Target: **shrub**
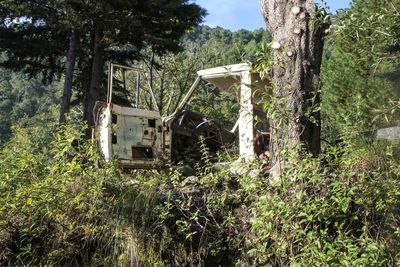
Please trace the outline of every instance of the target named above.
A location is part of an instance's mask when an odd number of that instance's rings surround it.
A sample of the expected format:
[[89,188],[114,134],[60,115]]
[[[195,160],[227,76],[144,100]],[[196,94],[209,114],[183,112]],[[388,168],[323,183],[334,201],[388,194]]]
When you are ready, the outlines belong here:
[[2,148],[0,155],[0,265],[99,266],[135,265],[154,266],[172,265],[177,266],[197,265],[216,266],[244,265],[299,266],[397,266],[400,262],[400,211],[399,151],[392,145],[355,138],[345,138],[341,147],[329,148],[322,158],[286,156],[285,171],[278,183],[270,181],[257,162],[249,166],[242,167],[242,175],[233,174],[229,168],[213,168],[212,160],[206,148],[202,147],[204,161],[197,166],[197,177],[184,177],[172,167],[162,171],[134,171],[130,173],[121,173],[114,164],[99,163],[100,156],[90,142],[81,141],[82,128],[69,126],[59,130],[50,138],[42,138],[49,135],[36,128],[22,129],[16,127],[13,139]]

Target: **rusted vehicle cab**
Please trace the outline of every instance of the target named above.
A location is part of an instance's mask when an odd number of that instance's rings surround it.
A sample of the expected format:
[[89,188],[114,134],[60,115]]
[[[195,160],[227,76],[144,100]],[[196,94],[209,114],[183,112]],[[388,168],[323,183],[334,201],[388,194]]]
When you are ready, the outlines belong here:
[[[98,102],[95,109],[98,114],[98,121],[96,126],[97,138],[101,151],[106,161],[114,157],[118,160],[118,164],[123,168],[153,168],[159,163],[167,158],[164,141],[164,129],[162,119],[155,102],[154,96],[147,79],[146,73],[142,70],[137,68],[133,68],[111,64],[109,68],[109,78],[107,100],[106,102]],[[122,97],[114,94],[119,86],[124,89],[124,95]],[[134,88],[127,88],[132,83],[126,83],[130,79],[134,80],[133,84]]]

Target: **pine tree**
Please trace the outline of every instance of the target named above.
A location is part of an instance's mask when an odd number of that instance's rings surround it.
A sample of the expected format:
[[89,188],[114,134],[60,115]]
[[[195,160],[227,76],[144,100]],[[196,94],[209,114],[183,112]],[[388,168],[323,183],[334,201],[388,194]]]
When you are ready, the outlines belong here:
[[326,126],[325,136],[332,141],[339,138],[339,135],[345,132],[350,128],[362,132],[386,126],[393,126],[400,117],[399,112],[388,112],[387,116],[379,116],[384,110],[391,106],[391,101],[397,101],[399,96],[399,66],[400,22],[400,0],[355,0],[350,8],[339,13],[338,17],[333,26],[333,34],[331,35],[322,74],[323,82],[323,90],[322,115]]
[[[176,51],[180,50],[179,39],[186,31],[200,22],[206,12],[197,5],[191,3],[187,0],[155,0],[147,1],[125,0],[105,1],[107,0],[91,1],[76,0],[50,1],[40,0],[36,1],[20,0],[14,1],[6,0],[1,3],[0,10],[1,17],[0,34],[0,50],[7,51],[8,59],[1,65],[16,70],[22,70],[33,76],[42,73],[45,82],[66,73],[66,77],[71,75],[71,71],[65,72],[65,58],[69,54],[70,65],[74,65],[76,80],[72,83],[84,90],[85,119],[90,127],[94,125],[93,112],[94,105],[104,92],[102,83],[104,64],[109,60],[122,64],[140,57],[142,48],[150,45],[158,54],[167,51]],[[71,55],[71,46],[73,38],[77,38],[74,50],[75,55]],[[79,38],[71,34],[79,32]],[[70,62],[76,58],[76,66]]]

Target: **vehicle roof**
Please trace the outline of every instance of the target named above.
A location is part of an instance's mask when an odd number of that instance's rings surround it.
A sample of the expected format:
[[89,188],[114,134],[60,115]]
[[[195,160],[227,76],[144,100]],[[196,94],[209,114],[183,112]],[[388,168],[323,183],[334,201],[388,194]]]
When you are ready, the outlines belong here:
[[197,72],[198,76],[202,79],[214,85],[222,90],[232,93],[236,92],[241,84],[241,75],[245,73],[250,71],[252,76],[252,84],[257,84],[257,87],[265,86],[267,83],[267,81],[262,81],[259,74],[253,71],[250,65],[246,63],[236,64],[223,66],[201,70]]

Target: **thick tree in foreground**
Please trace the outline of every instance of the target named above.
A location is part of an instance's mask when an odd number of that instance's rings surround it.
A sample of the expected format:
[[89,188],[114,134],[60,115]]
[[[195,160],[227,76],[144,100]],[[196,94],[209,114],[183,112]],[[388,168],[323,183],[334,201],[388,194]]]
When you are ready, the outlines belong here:
[[319,78],[323,47],[323,38],[328,25],[324,21],[324,13],[318,10],[313,0],[261,0],[261,7],[264,19],[273,39],[274,59],[274,65],[272,69],[273,101],[277,101],[274,106],[278,111],[280,115],[271,119],[271,146],[275,164],[279,159],[279,150],[284,147],[291,149],[298,148],[299,144],[316,156],[320,151],[320,120],[319,107],[320,97],[319,92],[320,82]]

